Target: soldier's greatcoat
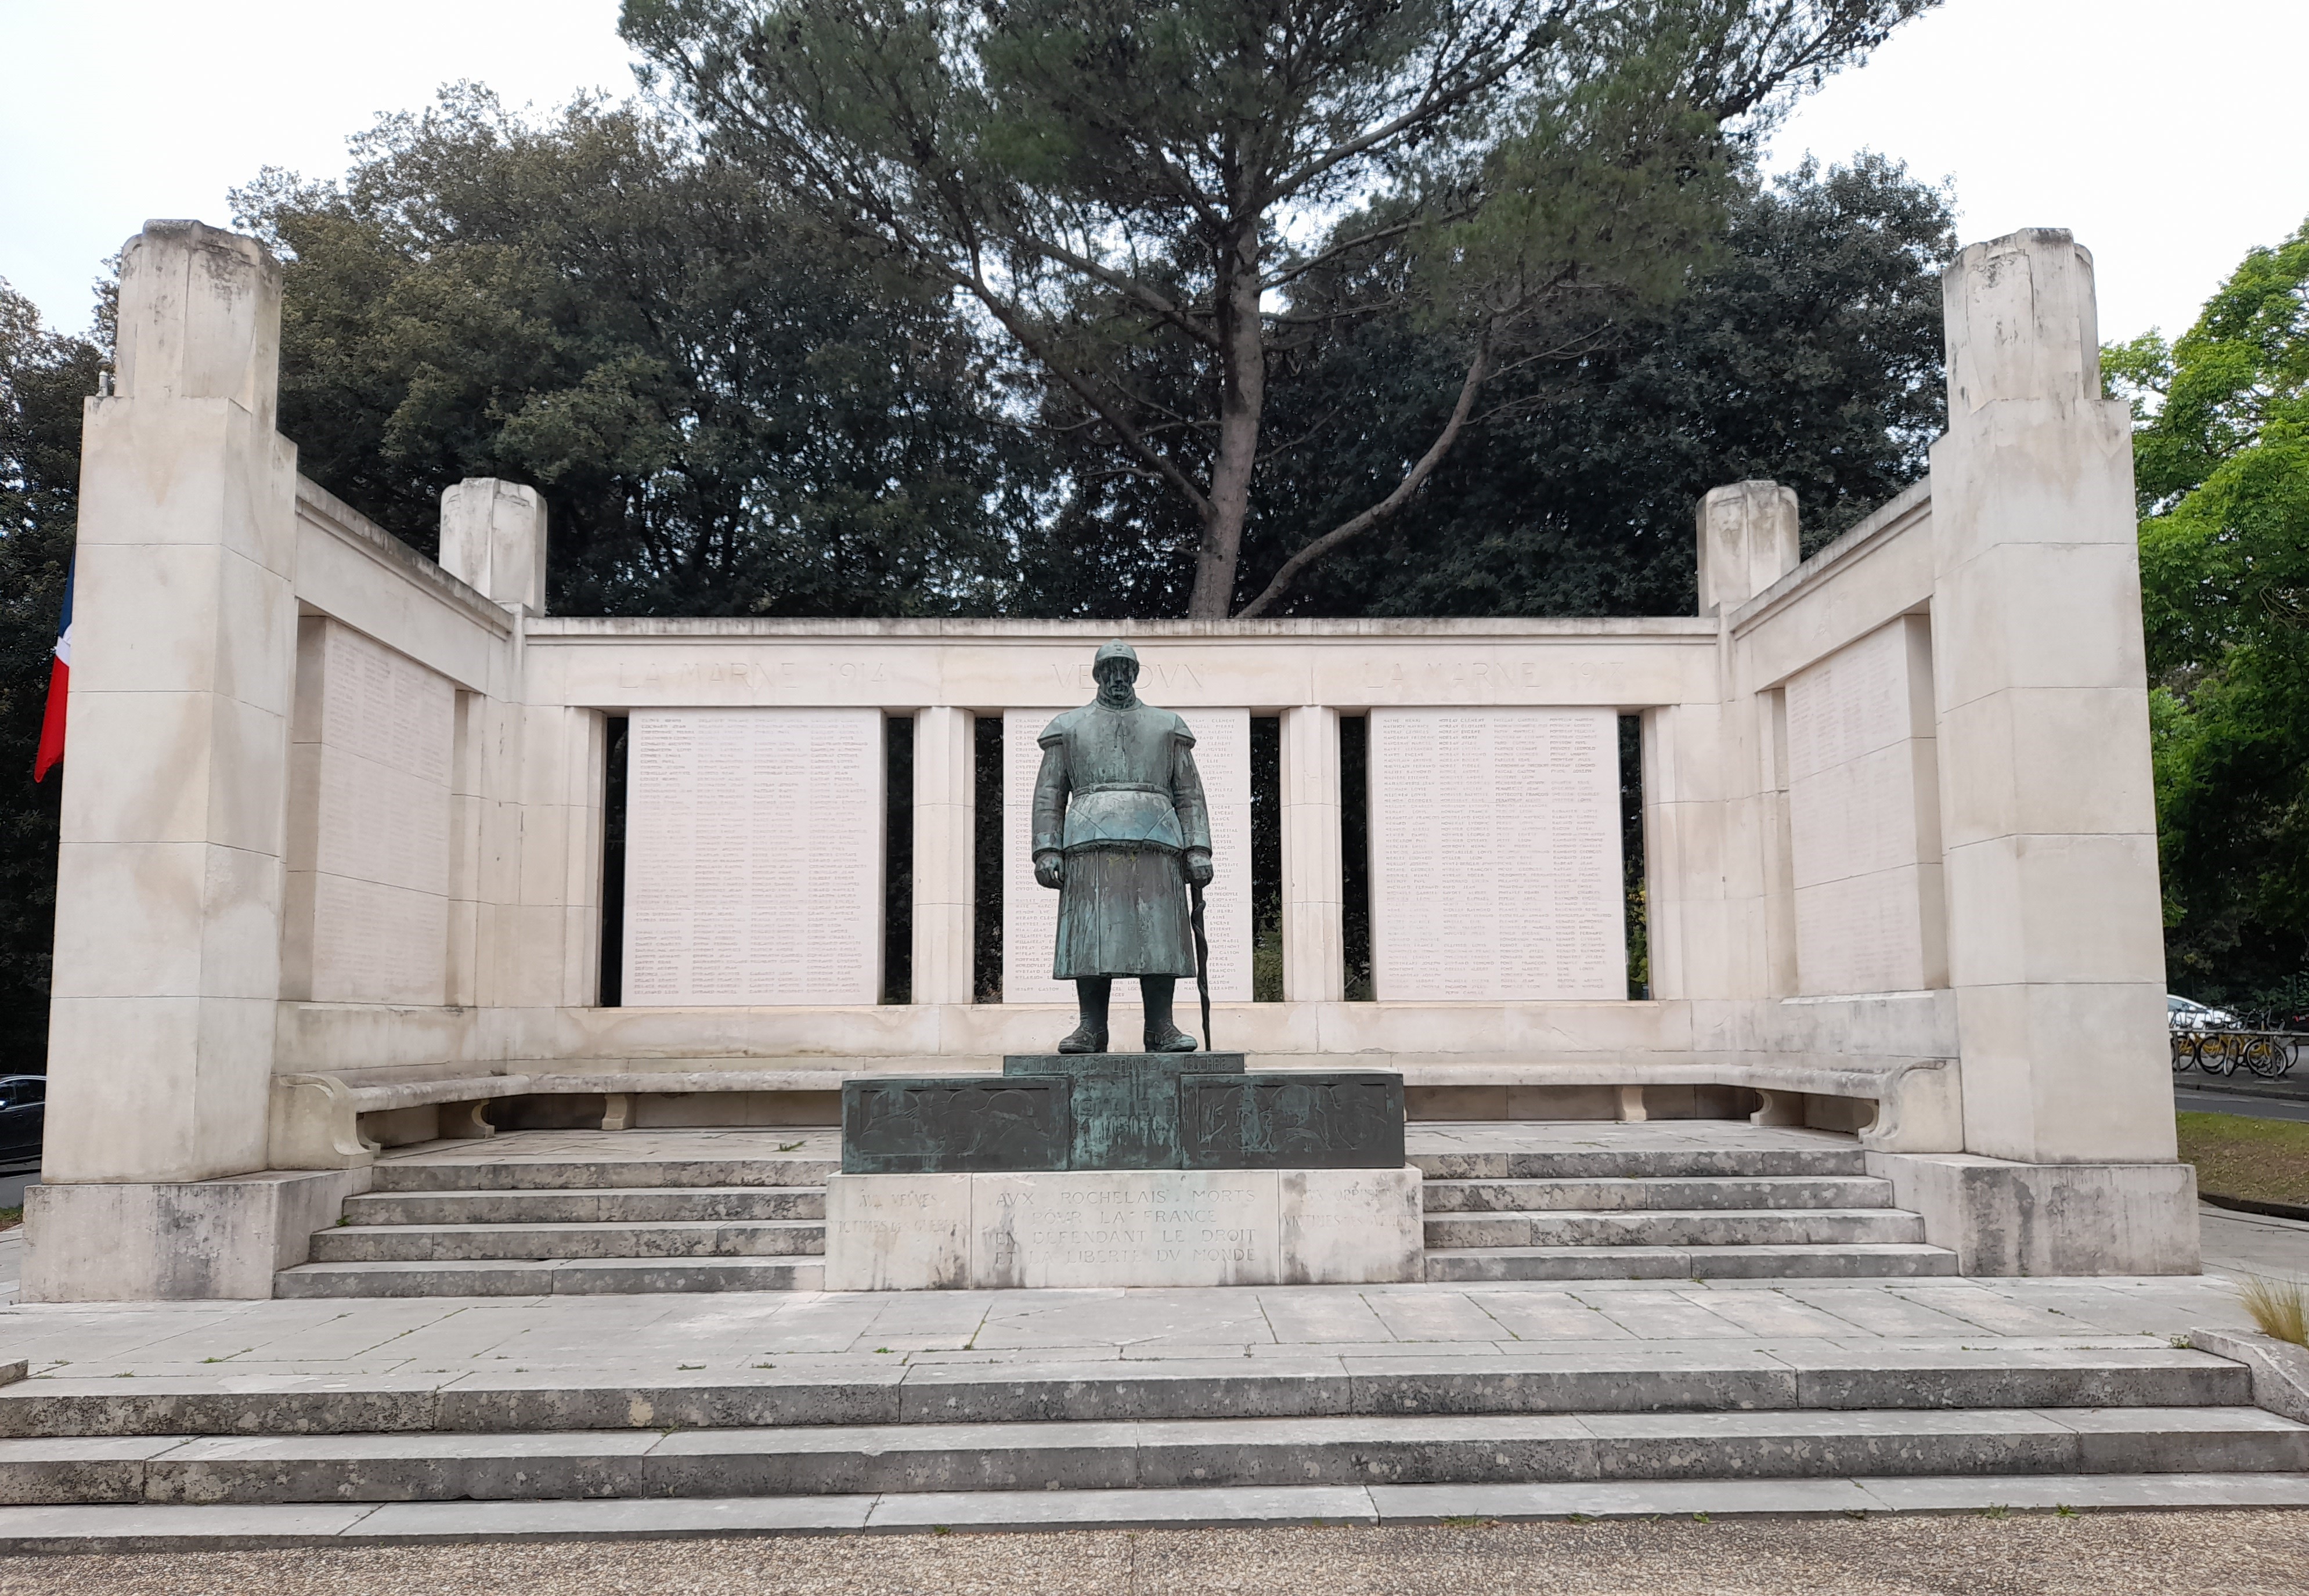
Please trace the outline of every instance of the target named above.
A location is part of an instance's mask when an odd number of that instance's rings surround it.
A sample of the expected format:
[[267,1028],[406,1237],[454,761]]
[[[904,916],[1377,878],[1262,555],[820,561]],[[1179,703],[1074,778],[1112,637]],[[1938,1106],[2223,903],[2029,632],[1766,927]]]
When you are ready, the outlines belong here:
[[1115,976],[1192,976],[1196,973],[1183,856],[1187,849],[1211,849],[1207,806],[1192,753],[1195,738],[1177,713],[1141,703],[1118,710],[1095,702],[1057,716],[1037,740],[1044,753],[1032,806],[1033,850],[1059,850],[1065,860],[1053,974],[1060,979]]

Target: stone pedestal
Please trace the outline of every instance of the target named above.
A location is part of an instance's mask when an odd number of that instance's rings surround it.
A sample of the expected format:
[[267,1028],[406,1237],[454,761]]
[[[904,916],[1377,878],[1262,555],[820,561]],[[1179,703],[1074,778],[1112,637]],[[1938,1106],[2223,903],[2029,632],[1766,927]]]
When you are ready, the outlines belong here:
[[1008,1055],[1002,1076],[878,1077],[844,1083],[843,1169],[851,1174],[918,1174],[990,1171],[1395,1168],[1403,1162],[1404,1090],[1399,1074],[1379,1071],[1302,1071],[1247,1074],[1241,1054]]
[[2045,1164],[2019,1162],[1970,1154],[1871,1153],[1866,1156],[1870,1174],[1892,1182],[1894,1206],[1918,1212],[1924,1220],[1926,1241],[1958,1254],[1959,1273],[1968,1276],[2141,1276],[2201,1272],[2195,1169],[2191,1164],[2167,1161]]
[[28,1188],[22,1294],[26,1302],[83,1302],[270,1298],[276,1272],[308,1262],[313,1235],[336,1223],[346,1197],[368,1190],[372,1171],[365,1169],[317,1171],[270,1171],[199,1182],[40,1184]]
[[1406,1166],[1386,1169],[1055,1170],[913,1175],[835,1175],[828,1180],[825,1284],[835,1290],[1373,1283],[1417,1281],[1423,1271],[1421,1171]]

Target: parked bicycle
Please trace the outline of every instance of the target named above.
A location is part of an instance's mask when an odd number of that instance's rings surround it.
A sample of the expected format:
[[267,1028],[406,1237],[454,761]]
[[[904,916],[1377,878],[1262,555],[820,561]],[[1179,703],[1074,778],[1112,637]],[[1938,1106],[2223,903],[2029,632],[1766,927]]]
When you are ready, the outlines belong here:
[[2252,1076],[2266,1079],[2283,1078],[2292,1068],[2305,1039],[2300,1032],[2264,1029],[2249,1029],[2240,1024],[2228,1027],[2172,1027],[2169,1032],[2173,1070],[2178,1074],[2193,1067],[2209,1075],[2225,1078],[2235,1074],[2241,1066]]

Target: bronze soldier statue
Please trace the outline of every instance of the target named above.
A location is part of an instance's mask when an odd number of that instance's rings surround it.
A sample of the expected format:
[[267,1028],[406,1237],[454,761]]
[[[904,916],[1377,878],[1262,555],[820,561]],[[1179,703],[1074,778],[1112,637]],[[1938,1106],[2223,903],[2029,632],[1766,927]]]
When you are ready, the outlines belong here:
[[1195,739],[1180,715],[1140,702],[1134,690],[1139,662],[1130,645],[1116,640],[1099,649],[1092,668],[1098,692],[1093,703],[1059,715],[1037,738],[1044,753],[1033,804],[1033,854],[1037,882],[1061,893],[1053,974],[1077,982],[1081,1023],[1059,1044],[1061,1054],[1107,1051],[1109,1002],[1114,976],[1137,976],[1141,983],[1146,1051],[1189,1052],[1198,1045],[1172,1020],[1175,981],[1196,974],[1187,884],[1207,885],[1214,875],[1207,805],[1191,751]]

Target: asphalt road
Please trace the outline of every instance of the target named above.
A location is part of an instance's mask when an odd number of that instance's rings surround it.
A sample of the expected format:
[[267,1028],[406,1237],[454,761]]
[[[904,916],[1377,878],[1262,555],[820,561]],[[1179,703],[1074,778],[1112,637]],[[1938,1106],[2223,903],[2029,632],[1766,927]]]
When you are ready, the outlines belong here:
[[2176,1084],[2175,1094],[2176,1108],[2184,1111],[2222,1113],[2253,1117],[2309,1123],[2309,1100],[2250,1097],[2239,1094],[2184,1089]]

